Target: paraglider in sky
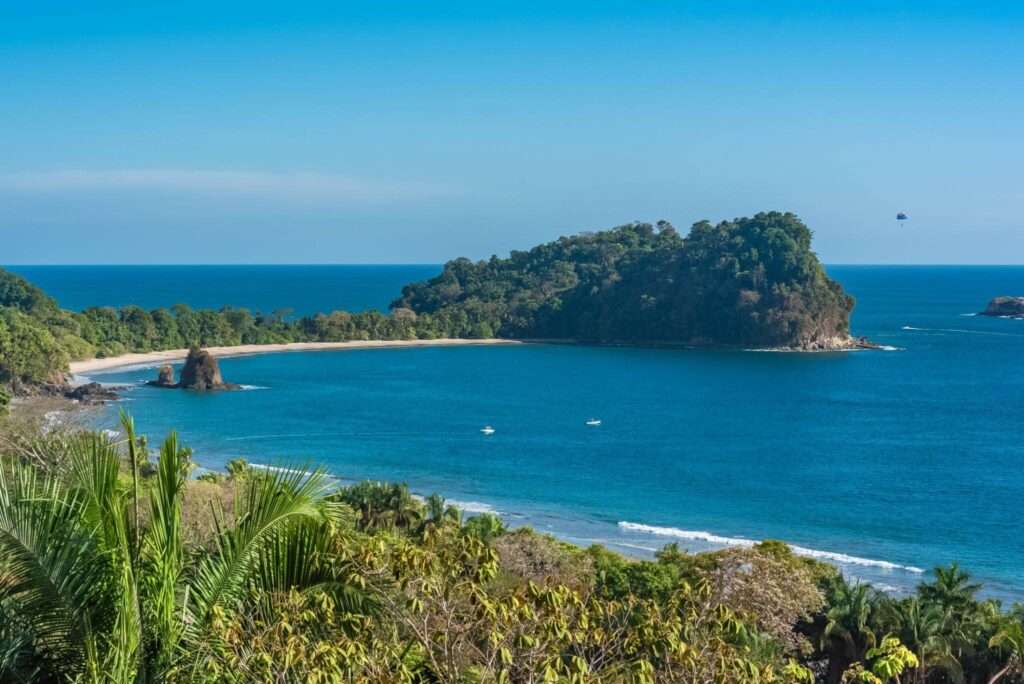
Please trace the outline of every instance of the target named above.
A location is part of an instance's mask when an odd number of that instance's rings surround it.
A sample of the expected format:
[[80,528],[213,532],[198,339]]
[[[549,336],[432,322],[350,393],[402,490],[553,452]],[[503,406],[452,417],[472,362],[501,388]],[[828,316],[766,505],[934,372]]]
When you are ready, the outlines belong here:
[[909,219],[907,218],[909,218],[907,214],[903,212],[899,212],[896,216],[896,220],[899,221],[904,221]]

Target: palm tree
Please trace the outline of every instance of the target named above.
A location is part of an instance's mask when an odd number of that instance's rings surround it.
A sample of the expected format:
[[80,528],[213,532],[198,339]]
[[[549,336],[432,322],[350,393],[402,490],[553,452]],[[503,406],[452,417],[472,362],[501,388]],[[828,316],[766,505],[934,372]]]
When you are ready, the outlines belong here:
[[[231,615],[242,608],[250,592],[324,581],[329,573],[319,572],[317,563],[289,563],[317,539],[315,532],[331,522],[338,511],[326,501],[326,481],[321,472],[281,470],[246,479],[233,525],[219,524],[214,551],[192,564],[185,551],[181,520],[181,502],[190,464],[187,450],[180,448],[173,433],[164,443],[148,498],[148,525],[139,525],[137,485],[127,489],[119,482],[120,446],[99,434],[86,434],[70,440],[65,458],[69,466],[65,477],[41,472],[33,466],[16,464],[0,470],[0,618],[18,625],[19,640],[0,629],[0,680],[22,677],[25,662],[37,666],[32,681],[67,680],[120,683],[158,681],[172,671],[184,672],[199,667],[207,650],[203,639],[215,616]],[[130,418],[123,421],[130,462],[139,461],[130,453],[138,443]]]
[[389,488],[387,498],[387,518],[392,526],[402,529],[415,529],[422,517],[422,506],[409,492],[407,485],[403,484],[392,484]]
[[908,648],[914,653],[919,664],[913,671],[912,681],[922,684],[926,681],[929,671],[934,668],[942,669],[954,681],[962,680],[962,666],[953,654],[953,646],[947,631],[947,623],[943,611],[937,606],[923,602],[916,596],[899,601],[886,600],[881,610],[881,621]]
[[969,574],[954,563],[947,567],[938,566],[934,570],[935,580],[930,583],[922,583],[917,590],[923,600],[937,604],[947,610],[954,610],[963,609],[975,601],[975,595],[981,588],[981,584],[972,582]]
[[364,530],[374,530],[387,527],[394,527],[406,529],[414,529],[421,519],[421,506],[410,493],[407,486],[403,484],[391,484],[369,481],[364,481],[343,490],[338,494],[338,498],[354,508],[360,514],[359,527]]
[[1007,654],[1007,659],[1004,665],[989,678],[988,684],[994,684],[1008,674],[1024,674],[1024,628],[1019,620],[1011,617],[1006,620],[989,642],[989,646]]
[[841,577],[835,577],[828,590],[828,610],[825,616],[826,622],[822,635],[822,647],[827,651],[829,662],[827,676],[828,684],[838,684],[846,670],[852,663],[863,660],[868,649],[875,645],[876,637],[870,625],[878,600],[877,592],[869,585],[859,583],[851,585]]
[[493,540],[505,532],[505,527],[500,517],[493,513],[483,513],[469,518],[464,527],[465,533],[478,539],[486,544],[490,544]]
[[421,523],[420,528],[421,533],[427,530],[442,527],[448,523],[461,524],[461,513],[458,508],[446,504],[444,497],[435,493],[427,497],[425,501],[425,515]]

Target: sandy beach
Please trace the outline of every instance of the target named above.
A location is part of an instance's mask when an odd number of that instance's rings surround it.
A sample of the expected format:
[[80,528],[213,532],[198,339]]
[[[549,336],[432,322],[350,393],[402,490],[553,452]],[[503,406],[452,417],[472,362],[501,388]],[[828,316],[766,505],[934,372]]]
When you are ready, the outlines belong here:
[[[451,346],[520,344],[518,341],[501,339],[445,339],[411,340],[289,343],[276,344],[224,346],[205,347],[205,349],[218,358],[260,354],[290,352],[353,350],[362,349]],[[140,353],[131,353],[113,357],[74,361],[69,364],[70,373],[77,375],[112,369],[120,367],[141,364],[156,364],[183,360],[187,356],[189,349],[178,349]]]

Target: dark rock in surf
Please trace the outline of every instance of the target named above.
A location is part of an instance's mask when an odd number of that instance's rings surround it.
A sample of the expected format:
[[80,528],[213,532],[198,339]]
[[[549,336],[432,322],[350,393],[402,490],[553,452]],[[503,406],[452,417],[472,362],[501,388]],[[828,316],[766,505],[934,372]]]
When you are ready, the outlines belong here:
[[91,382],[86,384],[81,385],[69,389],[64,392],[64,396],[70,399],[79,401],[84,404],[99,404],[119,399],[119,397],[115,391],[96,382]]
[[168,364],[159,367],[157,380],[150,381],[146,384],[161,387],[173,388],[178,386],[175,378],[174,368]]
[[218,363],[214,356],[207,351],[195,347],[190,350],[181,372],[178,387],[203,391],[214,390],[228,390],[239,389],[239,385],[224,382]]
[[1004,296],[999,296],[992,299],[988,304],[985,310],[978,314],[984,316],[999,317],[1024,318],[1024,297]]

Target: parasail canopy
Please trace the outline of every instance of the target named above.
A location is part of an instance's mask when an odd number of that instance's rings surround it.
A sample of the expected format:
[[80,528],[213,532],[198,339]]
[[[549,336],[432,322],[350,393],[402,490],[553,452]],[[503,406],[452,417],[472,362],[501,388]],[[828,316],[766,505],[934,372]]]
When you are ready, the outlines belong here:
[[908,217],[909,218],[907,214],[902,212],[898,212],[896,216],[896,220],[899,221],[908,220]]

